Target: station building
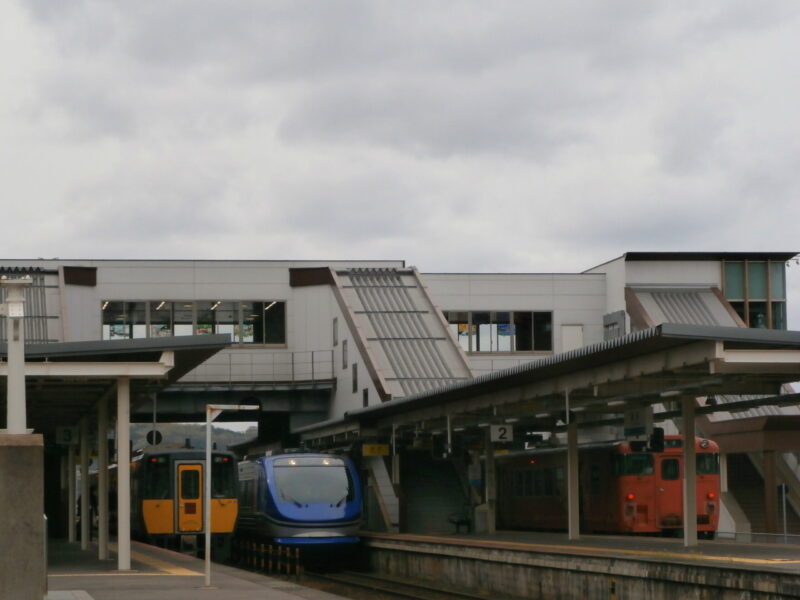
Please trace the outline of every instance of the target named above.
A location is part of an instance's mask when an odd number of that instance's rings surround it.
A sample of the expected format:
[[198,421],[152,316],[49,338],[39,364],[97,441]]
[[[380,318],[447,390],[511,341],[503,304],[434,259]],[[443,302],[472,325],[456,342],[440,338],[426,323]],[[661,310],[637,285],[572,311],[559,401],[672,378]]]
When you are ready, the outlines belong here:
[[[34,284],[26,291],[25,340],[32,345],[93,343],[169,345],[170,341],[230,338],[230,344],[160,386],[140,386],[130,392],[131,421],[202,421],[206,404],[259,404],[259,448],[301,439],[307,443],[335,446],[382,435],[354,425],[353,416],[430,396],[500,374],[578,355],[664,324],[786,331],[786,264],[795,259],[795,252],[631,252],[578,273],[423,273],[403,261],[69,260],[0,260],[0,273],[10,276],[31,275]],[[718,406],[699,426],[707,436],[728,437],[730,452],[746,456],[737,471],[748,469],[754,479],[791,482],[793,504],[799,502],[797,453],[786,450],[792,433],[781,425],[799,417],[797,401],[743,404],[743,396],[720,393],[697,400]],[[29,409],[29,423],[58,454],[57,428],[74,424],[57,411]],[[764,510],[744,510],[731,495],[728,513],[732,529],[758,531]],[[584,419],[582,440],[621,437],[622,423],[594,426]],[[391,516],[390,499],[381,498],[384,526],[397,526],[399,518]],[[229,411],[221,417],[232,421],[253,421],[253,416]],[[524,424],[530,429],[547,427],[545,422]],[[0,335],[5,339],[6,319],[0,319]],[[95,409],[80,404],[92,420]],[[679,431],[669,418],[663,426]],[[736,412],[723,411],[729,401]],[[783,387],[788,400],[794,390]],[[406,425],[419,431],[425,424]],[[441,503],[459,504],[458,497]],[[772,446],[770,437],[783,440]]]

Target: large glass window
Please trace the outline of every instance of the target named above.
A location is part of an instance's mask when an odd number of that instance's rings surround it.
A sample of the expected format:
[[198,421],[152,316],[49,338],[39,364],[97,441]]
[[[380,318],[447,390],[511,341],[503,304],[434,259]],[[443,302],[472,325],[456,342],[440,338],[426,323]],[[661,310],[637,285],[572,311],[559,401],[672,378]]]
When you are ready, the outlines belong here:
[[270,344],[281,344],[285,343],[285,302],[271,301],[266,303],[264,310],[264,328],[265,326],[264,339],[265,343]]
[[105,301],[102,305],[102,316],[103,320],[102,327],[102,339],[106,340],[113,339],[130,339],[130,326],[128,321],[127,308],[128,303],[124,302]]
[[510,311],[446,311],[445,313],[451,334],[463,350],[474,352],[509,352],[552,351],[552,312]]
[[172,335],[172,302],[162,301],[150,302],[150,308],[149,312],[150,318],[150,337],[164,337]]
[[190,335],[194,335],[194,306],[193,302],[174,302],[174,334],[177,336]]
[[229,334],[235,343],[253,343],[286,344],[286,303],[282,301],[252,302],[210,300],[186,301],[170,301],[164,300],[141,302],[111,301],[102,301],[102,339],[126,339],[135,338],[210,334],[215,333]]
[[724,296],[748,327],[759,328],[786,329],[785,266],[783,261],[727,261],[723,262]]
[[661,477],[663,480],[670,481],[678,480],[680,477],[680,464],[678,459],[672,458],[668,459],[664,459],[661,463]]
[[461,311],[449,311],[447,317],[450,331],[456,341],[464,351],[469,351],[470,338],[469,331],[469,313]]

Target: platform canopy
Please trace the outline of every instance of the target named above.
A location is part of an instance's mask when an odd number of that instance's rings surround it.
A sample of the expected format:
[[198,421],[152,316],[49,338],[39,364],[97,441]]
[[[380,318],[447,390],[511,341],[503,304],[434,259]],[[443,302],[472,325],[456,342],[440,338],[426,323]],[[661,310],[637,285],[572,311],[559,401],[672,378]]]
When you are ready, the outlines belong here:
[[[112,393],[119,377],[129,377],[133,402],[163,389],[216,353],[230,345],[231,341],[228,334],[183,336],[143,339],[29,344],[25,346],[26,374],[27,425],[37,433],[53,433],[58,425],[73,425],[82,416],[94,408],[99,399]],[[7,347],[3,342],[0,347],[0,378],[5,378],[7,371]],[[4,423],[6,410],[6,388],[3,383],[0,387],[0,423]]]
[[[783,384],[800,380],[800,332],[666,323],[602,343],[547,357],[437,390],[346,413],[345,419],[307,427],[297,431],[305,441],[324,443],[326,439],[356,437],[363,432],[382,435],[387,430],[441,431],[446,425],[458,430],[493,424],[513,423],[515,429],[548,431],[563,425],[567,406],[571,417],[584,426],[619,422],[623,413],[637,407],[661,404],[666,408],[657,418],[680,416],[676,405],[671,411],[671,401],[687,396],[704,397],[709,401],[700,404],[697,414],[723,410],[729,412],[766,404],[799,404],[800,394],[781,395]],[[716,406],[712,398],[717,395],[752,396],[741,402]]]

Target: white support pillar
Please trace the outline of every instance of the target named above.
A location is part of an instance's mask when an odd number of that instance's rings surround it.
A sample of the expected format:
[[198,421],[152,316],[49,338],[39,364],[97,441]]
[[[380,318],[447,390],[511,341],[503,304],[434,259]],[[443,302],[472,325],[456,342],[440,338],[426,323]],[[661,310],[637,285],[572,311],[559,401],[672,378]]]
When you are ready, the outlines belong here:
[[117,520],[118,570],[128,572],[131,568],[130,525],[130,381],[128,377],[118,377],[117,382],[117,476]]
[[83,417],[80,422],[80,462],[81,484],[80,513],[80,522],[81,550],[87,550],[89,545],[90,525],[89,507],[90,507],[89,497],[90,493],[89,460],[89,451],[88,422],[86,417]]
[[108,445],[107,441],[108,423],[108,402],[105,395],[99,400],[97,408],[98,422],[97,433],[98,479],[97,501],[98,519],[98,560],[108,560],[108,534],[109,530],[108,515]]
[[684,513],[683,517],[684,531],[684,546],[689,547],[697,546],[698,542],[697,531],[696,467],[695,428],[695,398],[691,396],[683,396],[682,402],[683,438],[683,469],[684,473],[683,486],[683,501]]
[[29,276],[13,279],[2,276],[2,283],[7,290],[6,302],[0,306],[0,314],[6,316],[7,340],[7,398],[6,402],[7,416],[7,434],[21,434],[32,433],[27,429],[26,416],[26,397],[25,376],[26,372],[24,334],[24,288],[31,285],[32,281]]
[[75,518],[76,506],[76,474],[75,451],[73,445],[68,445],[67,471],[68,491],[67,496],[68,512],[68,542],[75,543],[77,539],[76,532],[76,522]]
[[580,539],[579,500],[579,481],[578,438],[577,423],[568,417],[569,421],[567,428],[567,485],[568,507],[568,540],[576,540]]

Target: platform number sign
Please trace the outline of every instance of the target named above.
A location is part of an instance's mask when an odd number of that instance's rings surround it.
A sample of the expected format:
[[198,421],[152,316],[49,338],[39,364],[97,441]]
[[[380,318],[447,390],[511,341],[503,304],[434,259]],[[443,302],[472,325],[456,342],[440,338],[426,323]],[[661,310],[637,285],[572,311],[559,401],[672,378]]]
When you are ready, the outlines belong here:
[[490,425],[490,438],[492,442],[513,442],[513,427],[510,425]]
[[58,426],[56,429],[56,442],[60,445],[75,445],[79,443],[78,426]]

